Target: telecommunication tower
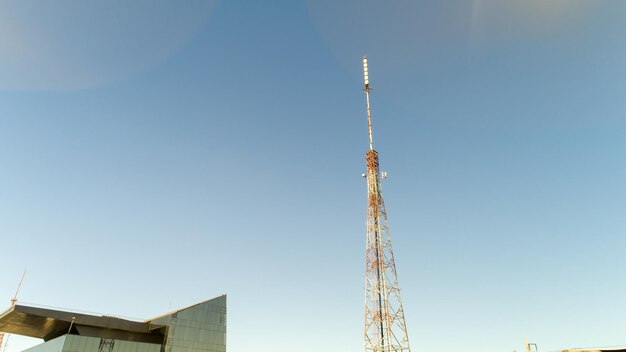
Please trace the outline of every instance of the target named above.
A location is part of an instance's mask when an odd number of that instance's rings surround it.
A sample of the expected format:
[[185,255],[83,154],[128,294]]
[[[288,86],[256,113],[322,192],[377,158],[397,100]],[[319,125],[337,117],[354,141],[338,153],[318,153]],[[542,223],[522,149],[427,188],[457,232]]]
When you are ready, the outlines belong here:
[[369,150],[366,154],[368,196],[366,230],[366,269],[365,292],[365,321],[364,328],[365,352],[410,352],[408,336],[398,281],[387,218],[381,187],[381,180],[385,175],[380,173],[378,154],[373,145],[371,112],[370,107],[370,89],[367,57],[363,57],[363,63],[369,138]]

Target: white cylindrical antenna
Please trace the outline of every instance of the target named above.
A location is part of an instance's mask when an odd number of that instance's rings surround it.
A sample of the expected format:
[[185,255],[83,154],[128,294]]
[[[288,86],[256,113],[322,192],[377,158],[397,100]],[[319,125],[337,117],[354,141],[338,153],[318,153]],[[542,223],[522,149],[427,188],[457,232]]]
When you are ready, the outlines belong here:
[[364,77],[365,89],[367,89],[369,85],[368,66],[367,57],[364,57],[363,59]]
[[369,140],[370,146],[370,150],[373,150],[372,123],[371,119],[370,100],[369,95],[370,91],[369,80],[368,65],[368,61],[366,55],[363,58],[364,82],[364,90],[366,94],[366,104],[368,123]]

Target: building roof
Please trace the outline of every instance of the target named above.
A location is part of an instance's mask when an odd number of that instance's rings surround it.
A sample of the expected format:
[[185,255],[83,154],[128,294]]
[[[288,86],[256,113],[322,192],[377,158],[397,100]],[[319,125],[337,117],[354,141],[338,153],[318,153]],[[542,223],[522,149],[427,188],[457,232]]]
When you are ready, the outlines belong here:
[[18,304],[11,307],[5,311],[0,313],[0,332],[8,333],[43,339],[47,341],[63,335],[69,334],[141,342],[162,344],[165,338],[167,321],[168,317],[174,317],[180,312],[188,310],[200,305],[212,302],[225,302],[226,294],[143,321],[125,319],[117,317],[39,307],[35,306]]
[[7,333],[15,334],[48,340],[66,334],[71,330],[82,335],[101,337],[121,338],[132,341],[159,343],[163,340],[163,331],[150,325],[150,321],[142,322],[135,321],[109,316],[100,316],[69,311],[65,311],[22,305],[15,305],[0,314],[0,331]]

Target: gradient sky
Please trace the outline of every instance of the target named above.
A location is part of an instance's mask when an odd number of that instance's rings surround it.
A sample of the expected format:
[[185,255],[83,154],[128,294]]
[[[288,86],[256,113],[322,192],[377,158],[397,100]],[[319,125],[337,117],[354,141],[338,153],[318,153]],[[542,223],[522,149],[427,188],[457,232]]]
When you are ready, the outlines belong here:
[[[0,2],[0,228],[2,261],[0,297],[8,305],[24,268],[28,270],[19,301],[144,319],[227,292],[228,296],[228,351],[362,351],[366,184],[361,177],[368,142],[361,74],[361,55],[369,54],[375,141],[389,178],[383,185],[413,351],[521,351],[524,337],[538,344],[542,352],[571,347],[626,345],[626,268],[626,229],[626,2],[558,0],[394,1],[365,0],[171,1],[60,1],[8,0]],[[8,351],[18,351],[39,341],[13,336]]]

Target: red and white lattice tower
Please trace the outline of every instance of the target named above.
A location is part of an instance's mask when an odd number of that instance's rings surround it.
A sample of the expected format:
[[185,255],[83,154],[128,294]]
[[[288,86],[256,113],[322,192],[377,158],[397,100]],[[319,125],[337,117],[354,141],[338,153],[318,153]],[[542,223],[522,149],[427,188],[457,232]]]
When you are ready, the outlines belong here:
[[397,351],[406,352],[410,351],[408,336],[396,270],[390,235],[381,187],[381,179],[384,175],[380,173],[378,154],[373,147],[371,114],[370,109],[370,90],[367,58],[363,57],[363,63],[369,138],[369,150],[366,154],[368,195],[366,230],[366,269],[365,292],[365,324],[364,328],[365,352],[386,352]]

